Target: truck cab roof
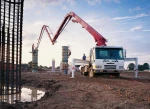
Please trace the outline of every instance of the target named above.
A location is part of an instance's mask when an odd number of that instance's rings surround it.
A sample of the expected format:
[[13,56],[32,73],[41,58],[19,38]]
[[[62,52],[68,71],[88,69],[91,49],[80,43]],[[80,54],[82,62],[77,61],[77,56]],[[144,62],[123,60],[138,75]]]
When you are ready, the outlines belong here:
[[122,48],[123,50],[123,47],[119,46],[121,47],[117,46],[96,46],[92,48]]

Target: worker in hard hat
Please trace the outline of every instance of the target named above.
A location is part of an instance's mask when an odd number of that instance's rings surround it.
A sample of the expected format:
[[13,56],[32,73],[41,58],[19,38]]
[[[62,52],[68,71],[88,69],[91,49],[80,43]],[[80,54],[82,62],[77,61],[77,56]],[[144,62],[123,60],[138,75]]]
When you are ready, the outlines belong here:
[[82,59],[85,60],[86,60],[86,57],[84,53]]

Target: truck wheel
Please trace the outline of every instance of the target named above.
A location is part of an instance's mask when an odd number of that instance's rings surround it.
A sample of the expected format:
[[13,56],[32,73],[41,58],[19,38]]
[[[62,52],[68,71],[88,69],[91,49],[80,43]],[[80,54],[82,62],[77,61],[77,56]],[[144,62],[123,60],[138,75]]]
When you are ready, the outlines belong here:
[[84,72],[83,74],[84,76],[88,76],[88,72]]
[[94,72],[91,70],[89,73],[89,77],[91,78],[94,77]]
[[80,71],[83,76],[84,74],[84,66],[83,68],[82,66]]
[[86,76],[88,74],[86,72],[82,71],[81,74],[82,75]]
[[118,79],[120,75],[120,73],[117,73],[115,75]]
[[86,72],[83,72],[83,75],[86,76]]

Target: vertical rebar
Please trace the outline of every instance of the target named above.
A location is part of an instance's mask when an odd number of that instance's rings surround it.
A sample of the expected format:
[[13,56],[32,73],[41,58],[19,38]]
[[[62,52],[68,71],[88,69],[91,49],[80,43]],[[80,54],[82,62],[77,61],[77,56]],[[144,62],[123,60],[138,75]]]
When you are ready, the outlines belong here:
[[2,31],[1,33],[2,29],[1,16],[1,1],[0,3],[0,93],[2,96],[2,72],[1,68],[2,68],[1,55],[2,55],[1,52],[1,44],[2,40],[1,42],[2,36]]
[[17,41],[16,54],[16,92],[18,93],[19,92],[18,87],[19,84],[18,81],[19,83],[18,78],[18,49],[19,45],[18,47],[19,42],[18,44],[19,38],[19,14],[20,16],[19,9],[20,5],[18,5],[17,8],[17,39],[16,43]]
[[1,0],[0,3],[0,95],[5,94],[11,94],[21,92],[21,69],[22,51],[22,31],[23,25],[22,27],[23,19],[23,8],[24,0]]
[[22,26],[23,18],[23,8],[24,0],[22,0],[21,5],[21,9],[20,22],[21,22],[20,25],[20,54],[19,58],[20,56],[19,60],[20,58],[19,62],[19,66],[20,64],[19,69],[19,85],[20,83],[19,88],[19,92],[21,92],[21,68],[22,58],[21,60],[22,56],[22,32],[23,24]]
[[[6,89],[8,94],[9,92],[9,85],[10,71],[10,19],[11,9],[11,5],[9,2],[9,4],[8,11],[9,9],[8,14],[8,22],[7,35],[7,51],[6,64]],[[11,0],[10,1],[11,3]]]
[[9,77],[10,72],[9,74],[10,70],[10,67],[9,69],[10,63],[10,37],[9,28],[8,26],[7,35],[7,51],[6,64],[6,80],[5,78],[6,82],[6,89],[8,94],[9,90],[9,79],[10,75]]
[[1,81],[2,87],[1,91],[2,89],[2,94],[4,94],[4,82],[5,84],[4,77],[5,64],[4,60],[5,62],[5,30],[4,32],[5,26],[3,26],[2,29],[2,58],[1,63],[2,61],[1,72]]
[[12,80],[11,83],[11,92],[13,95],[14,91],[14,52],[16,51],[14,51],[15,37],[15,7],[16,3],[15,5],[15,0],[14,0],[13,9],[13,23],[12,36],[12,67],[11,80]]

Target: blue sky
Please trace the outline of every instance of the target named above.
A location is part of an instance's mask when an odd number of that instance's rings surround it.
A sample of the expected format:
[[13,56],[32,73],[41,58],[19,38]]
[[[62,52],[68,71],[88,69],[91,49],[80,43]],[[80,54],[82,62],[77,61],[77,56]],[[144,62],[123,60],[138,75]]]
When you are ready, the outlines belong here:
[[[127,57],[138,57],[140,65],[146,62],[150,64],[150,24],[150,0],[25,0],[24,7],[24,17],[23,24],[24,22],[23,31],[23,60],[22,58],[23,63],[27,63],[32,60],[32,56],[29,52],[33,43],[36,44],[43,24],[48,25],[54,34],[57,30],[62,21],[66,14],[72,11],[74,12],[83,19],[95,29],[108,40],[107,45],[112,46],[120,46],[124,47],[127,51]],[[60,36],[59,36],[55,45],[52,45],[47,35],[48,34],[44,34],[39,49],[39,65],[51,66],[52,62],[52,58],[55,58],[56,66],[60,65],[61,58],[62,46],[70,46],[72,51],[72,55],[69,59],[70,62],[73,58],[81,58],[83,54],[89,55],[90,48],[94,47],[95,43],[93,37],[85,30],[79,24],[75,24],[70,21],[67,26]]]

